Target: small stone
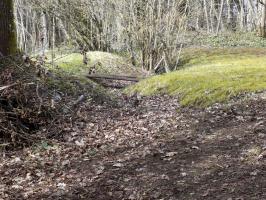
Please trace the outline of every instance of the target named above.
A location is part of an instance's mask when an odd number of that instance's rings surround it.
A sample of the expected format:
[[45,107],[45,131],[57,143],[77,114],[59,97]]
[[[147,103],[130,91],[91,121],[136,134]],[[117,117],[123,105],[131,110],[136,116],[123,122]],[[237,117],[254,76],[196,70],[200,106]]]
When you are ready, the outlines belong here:
[[119,168],[123,167],[123,164],[121,163],[117,163],[112,166],[115,167]]
[[191,148],[195,150],[200,150],[200,148],[196,146],[192,146]]
[[259,171],[256,170],[256,171],[251,172],[250,175],[253,176],[257,176]]
[[58,183],[57,186],[59,189],[64,190],[65,190],[66,186],[66,184],[64,183]]
[[181,174],[182,177],[186,177],[187,175],[187,173],[183,172]]
[[170,152],[166,154],[166,157],[172,157],[178,154],[178,152]]

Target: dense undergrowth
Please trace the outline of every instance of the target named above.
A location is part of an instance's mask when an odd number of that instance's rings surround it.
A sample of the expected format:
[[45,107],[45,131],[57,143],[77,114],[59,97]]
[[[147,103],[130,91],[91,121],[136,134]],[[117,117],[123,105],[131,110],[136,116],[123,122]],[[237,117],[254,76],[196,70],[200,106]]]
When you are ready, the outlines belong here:
[[201,47],[213,47],[218,48],[229,47],[258,47],[258,48],[262,47],[266,47],[266,41],[264,38],[257,36],[257,33],[253,32],[249,32],[245,33],[241,32],[232,32],[217,34],[219,35],[213,34],[206,34],[193,32],[191,33],[187,33],[184,39],[184,43],[188,46]]
[[266,50],[262,48],[247,48],[213,49],[205,49],[200,48],[196,49],[185,49],[181,61],[183,65],[182,69],[168,74],[157,76],[144,80],[128,89],[127,90],[128,93],[138,92],[144,95],[149,95],[165,93],[180,96],[181,104],[185,106],[199,106],[201,107],[208,106],[217,102],[224,102],[243,93],[258,92],[266,89]]

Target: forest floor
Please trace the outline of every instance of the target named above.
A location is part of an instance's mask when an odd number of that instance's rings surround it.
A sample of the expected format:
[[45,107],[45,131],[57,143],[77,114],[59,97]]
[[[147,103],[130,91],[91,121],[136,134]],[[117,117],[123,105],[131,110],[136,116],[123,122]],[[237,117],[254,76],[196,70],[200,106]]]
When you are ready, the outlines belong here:
[[138,104],[134,101],[127,100],[116,91],[120,98],[119,106],[83,104],[77,114],[80,119],[65,127],[62,135],[56,141],[10,153],[5,151],[5,157],[0,157],[0,199],[54,199],[70,199],[97,199],[102,200],[115,199],[144,199],[187,200],[191,199],[259,200],[266,199],[266,98],[265,93],[254,95],[244,102],[238,98],[226,105],[216,104],[206,109],[184,108],[179,105],[179,101],[175,98],[167,96],[144,97]]
[[[82,87],[81,91],[68,80],[62,79],[57,80],[56,85],[62,86],[68,92],[74,90],[73,98],[68,98],[58,103],[71,107],[74,101],[82,94],[92,92],[93,86],[96,87],[94,96],[88,95],[88,100],[78,104],[72,117],[63,118],[63,123],[56,121],[45,124],[40,132],[52,132],[49,138],[32,146],[16,151],[2,151],[0,158],[0,200],[37,200],[41,199],[62,200],[84,199],[89,200],[147,200],[151,199],[178,200],[211,200],[215,199],[224,200],[262,200],[266,198],[266,92],[254,93],[258,89],[265,88],[265,49],[245,49],[236,53],[235,49],[223,54],[219,51],[212,52],[191,53],[195,58],[190,59],[185,63],[186,69],[169,74],[145,80],[136,85],[135,89],[139,90],[152,91],[152,96],[142,97],[140,101],[134,96],[128,97],[119,90],[102,90],[100,95],[98,86],[92,85],[81,79],[87,73],[88,67],[82,65],[82,57],[74,55],[57,64],[63,69],[77,78],[76,84]],[[170,92],[166,95],[160,92],[162,86],[171,91],[176,91],[180,94],[185,91],[189,99],[214,100],[218,102],[220,95],[214,95],[213,98],[208,98],[211,92],[220,91],[232,99],[226,103],[215,103],[210,106],[197,108],[189,104],[185,107],[180,98]],[[98,72],[114,72],[109,67],[116,63],[123,67],[126,60],[105,53],[93,52],[90,66],[96,66]],[[210,76],[210,71],[206,72],[206,67],[220,74],[228,73],[220,81],[219,76]],[[184,72],[194,69],[201,70],[196,72],[201,76],[188,76]],[[237,95],[243,88],[246,95]],[[116,67],[118,72],[123,73],[123,68]],[[134,74],[135,68],[128,66]],[[233,99],[229,94],[235,94]],[[102,98],[107,96],[112,98]],[[213,80],[212,84],[208,83]]]

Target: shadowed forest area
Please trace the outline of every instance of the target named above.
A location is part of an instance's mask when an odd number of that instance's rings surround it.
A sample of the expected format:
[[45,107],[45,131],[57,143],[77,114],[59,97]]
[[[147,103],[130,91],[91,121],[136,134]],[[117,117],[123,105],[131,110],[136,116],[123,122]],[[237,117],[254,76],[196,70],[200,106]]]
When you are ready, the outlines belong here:
[[74,200],[79,199],[94,200],[266,200],[266,0],[80,0],[0,0],[0,200]]

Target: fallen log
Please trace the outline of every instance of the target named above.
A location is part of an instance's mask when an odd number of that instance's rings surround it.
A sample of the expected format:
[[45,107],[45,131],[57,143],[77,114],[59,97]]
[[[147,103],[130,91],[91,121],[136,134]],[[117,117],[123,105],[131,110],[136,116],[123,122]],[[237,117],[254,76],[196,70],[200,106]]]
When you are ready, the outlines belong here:
[[119,80],[133,82],[140,82],[138,81],[142,79],[143,78],[134,76],[118,75],[112,75],[96,74],[91,74],[87,75],[87,78],[91,79],[95,79],[97,80],[101,79],[108,80]]

